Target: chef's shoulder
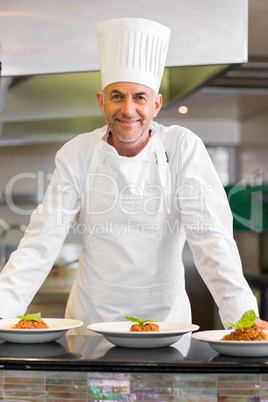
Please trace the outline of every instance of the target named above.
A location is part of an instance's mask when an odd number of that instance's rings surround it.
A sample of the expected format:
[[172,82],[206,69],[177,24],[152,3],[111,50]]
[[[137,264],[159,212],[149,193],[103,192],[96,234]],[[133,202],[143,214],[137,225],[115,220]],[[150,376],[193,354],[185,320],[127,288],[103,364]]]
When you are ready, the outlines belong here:
[[186,149],[190,149],[195,147],[198,145],[203,144],[203,142],[199,136],[189,129],[185,127],[179,125],[175,125],[165,126],[161,124],[157,124],[156,127],[159,132],[162,139],[165,147],[171,154],[185,151]]
[[91,159],[92,154],[95,147],[100,137],[106,133],[107,126],[99,128],[91,132],[87,133],[80,134],[70,140],[63,145],[59,150],[56,155],[56,162],[59,161],[65,163],[75,165],[79,164],[80,165],[88,165]]

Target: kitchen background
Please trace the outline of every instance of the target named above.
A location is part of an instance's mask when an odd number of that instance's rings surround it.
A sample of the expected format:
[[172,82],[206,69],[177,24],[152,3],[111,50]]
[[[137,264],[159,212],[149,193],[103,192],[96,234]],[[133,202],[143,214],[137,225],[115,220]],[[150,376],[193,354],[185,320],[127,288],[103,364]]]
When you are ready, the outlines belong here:
[[[248,0],[248,61],[232,64],[209,66],[192,66],[170,67],[166,69],[162,87],[163,95],[169,99],[156,121],[166,125],[177,124],[188,127],[203,139],[224,186],[233,185],[240,182],[249,186],[264,185],[268,182],[268,161],[267,157],[268,137],[268,0]],[[11,77],[2,77],[0,91],[0,254],[2,266],[12,249],[16,247],[29,220],[30,214],[42,197],[53,171],[55,154],[64,142],[76,135],[104,124],[104,120],[98,109],[95,93],[100,87],[100,77],[98,71],[71,73],[67,71],[60,74],[15,75]],[[34,311],[41,309],[43,316],[62,316],[70,287],[75,275],[76,264],[81,248],[79,235],[74,227],[70,232],[56,263],[30,308]],[[189,249],[186,245],[184,255],[186,270],[186,282],[193,308],[193,322],[199,324],[203,330],[219,327],[217,311],[210,295],[195,269]],[[267,265],[266,233],[258,227],[251,230],[234,230],[241,255],[245,274],[260,276]],[[7,3],[0,0],[0,19],[7,11]],[[254,285],[254,291],[260,300],[261,296],[259,287]],[[177,110],[182,106],[187,106],[188,112],[184,114]],[[177,97],[172,96],[171,86],[177,90]],[[224,4],[232,12],[232,1]],[[264,192],[263,203],[268,202]]]

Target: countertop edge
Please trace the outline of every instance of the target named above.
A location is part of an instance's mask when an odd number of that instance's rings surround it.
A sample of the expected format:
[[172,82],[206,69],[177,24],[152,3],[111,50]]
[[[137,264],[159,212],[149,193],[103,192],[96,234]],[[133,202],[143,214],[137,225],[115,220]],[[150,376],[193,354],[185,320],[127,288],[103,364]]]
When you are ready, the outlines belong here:
[[26,362],[23,358],[14,359],[0,358],[0,370],[30,370],[35,371],[39,370],[48,371],[64,371],[101,372],[150,373],[171,373],[222,374],[244,374],[248,373],[255,374],[268,374],[268,367],[266,363],[260,364],[261,363],[217,362],[200,362],[196,361],[170,362],[149,362],[145,363],[135,362],[118,362],[114,361],[104,362],[100,362],[84,360],[77,362],[71,360],[53,359],[30,359]]

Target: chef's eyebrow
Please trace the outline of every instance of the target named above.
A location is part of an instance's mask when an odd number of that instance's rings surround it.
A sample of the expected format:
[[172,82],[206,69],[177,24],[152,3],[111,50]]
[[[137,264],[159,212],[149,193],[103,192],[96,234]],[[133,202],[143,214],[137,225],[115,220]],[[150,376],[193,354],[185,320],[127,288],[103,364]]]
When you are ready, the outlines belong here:
[[111,91],[110,94],[122,94],[124,93],[118,90],[115,89]]
[[[116,94],[125,95],[123,91],[122,93],[120,90],[115,89],[113,90],[112,90],[110,94],[113,95],[111,94]],[[135,96],[140,96],[149,95],[144,91],[140,91],[142,92],[138,92],[133,95]]]

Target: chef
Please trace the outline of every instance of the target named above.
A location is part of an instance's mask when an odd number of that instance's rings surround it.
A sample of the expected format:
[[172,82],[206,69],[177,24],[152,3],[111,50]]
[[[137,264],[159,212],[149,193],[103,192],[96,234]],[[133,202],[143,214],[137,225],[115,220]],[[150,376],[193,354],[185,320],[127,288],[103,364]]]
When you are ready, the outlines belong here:
[[[187,239],[193,254],[195,264],[218,306],[222,323],[238,321],[247,310],[253,309],[258,317],[257,302],[243,275],[238,251],[232,235],[232,217],[225,193],[204,146],[199,137],[187,129],[179,126],[164,127],[153,121],[161,109],[162,96],[158,93],[165,63],[170,35],[170,29],[153,21],[129,18],[120,18],[99,23],[97,27],[102,83],[102,92],[97,93],[98,104],[106,119],[107,125],[92,132],[79,135],[64,145],[56,155],[56,168],[42,203],[32,214],[27,230],[17,249],[11,256],[0,276],[0,317],[7,318],[24,314],[34,296],[46,278],[58,255],[67,234],[78,216],[77,230],[82,234],[83,250],[66,309],[66,317],[83,320],[84,325],[79,333],[87,333],[87,325],[95,322],[122,321],[126,315],[163,321],[191,322],[191,307],[185,288],[185,277],[182,259],[182,250]],[[258,319],[258,323],[267,328],[268,324]]]

